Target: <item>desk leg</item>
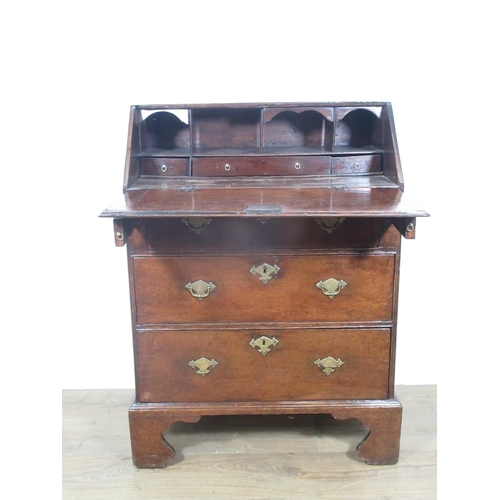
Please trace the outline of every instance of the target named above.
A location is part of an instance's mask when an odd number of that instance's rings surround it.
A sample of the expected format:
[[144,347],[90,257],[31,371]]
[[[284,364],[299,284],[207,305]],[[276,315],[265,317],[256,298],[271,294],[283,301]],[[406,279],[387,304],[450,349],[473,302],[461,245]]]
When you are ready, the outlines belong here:
[[342,420],[350,418],[358,418],[369,431],[365,438],[359,443],[356,450],[359,457],[368,464],[373,465],[389,465],[397,463],[399,459],[400,441],[402,417],[402,406],[398,400],[392,400],[389,404],[378,407],[370,406],[363,407],[339,408],[332,412],[334,418]]
[[170,428],[173,423],[178,421],[194,423],[200,419],[200,416],[194,415],[185,415],[181,416],[173,414],[165,410],[152,408],[147,405],[143,405],[134,403],[129,410],[129,421],[133,462],[136,467],[141,468],[158,468],[165,467],[175,457],[175,450],[163,437],[162,432]]

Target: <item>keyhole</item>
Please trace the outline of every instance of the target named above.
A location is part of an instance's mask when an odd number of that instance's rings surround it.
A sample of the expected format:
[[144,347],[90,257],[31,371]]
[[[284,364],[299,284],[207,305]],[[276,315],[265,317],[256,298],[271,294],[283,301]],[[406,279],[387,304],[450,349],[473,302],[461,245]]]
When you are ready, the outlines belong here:
[[265,273],[267,273],[267,268],[268,267],[264,266],[263,271]]

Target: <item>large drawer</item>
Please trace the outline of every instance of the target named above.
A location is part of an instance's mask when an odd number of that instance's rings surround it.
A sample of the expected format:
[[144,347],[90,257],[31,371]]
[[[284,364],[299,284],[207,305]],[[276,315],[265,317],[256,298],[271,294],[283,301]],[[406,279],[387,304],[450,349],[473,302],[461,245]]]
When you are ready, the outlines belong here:
[[138,400],[144,402],[271,401],[341,399],[382,399],[387,397],[390,359],[390,329],[340,330],[329,329],[305,330],[294,331],[198,331],[194,332],[176,331],[145,331],[137,334],[136,366],[138,383],[137,392]]
[[371,255],[367,254],[337,255],[331,254],[269,255],[182,256],[133,257],[133,272],[135,280],[135,297],[137,324],[236,322],[349,322],[390,321],[392,317],[392,305],[394,270],[394,254]]

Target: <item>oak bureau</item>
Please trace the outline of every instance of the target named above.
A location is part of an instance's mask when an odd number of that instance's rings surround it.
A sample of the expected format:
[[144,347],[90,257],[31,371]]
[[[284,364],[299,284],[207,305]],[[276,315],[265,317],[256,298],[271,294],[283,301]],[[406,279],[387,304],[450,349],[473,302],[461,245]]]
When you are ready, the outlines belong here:
[[370,432],[358,446],[358,454],[368,464],[392,464],[398,461],[402,408],[394,391],[396,333],[401,236],[414,239],[416,218],[429,215],[406,199],[392,112],[390,103],[288,103],[131,106],[123,199],[100,214],[114,219],[115,245],[127,245],[135,361],[136,393],[129,414],[133,460],[137,467],[165,467],[176,452],[161,436],[176,421],[195,422],[205,415],[268,414],[329,414],[338,419],[358,418]]

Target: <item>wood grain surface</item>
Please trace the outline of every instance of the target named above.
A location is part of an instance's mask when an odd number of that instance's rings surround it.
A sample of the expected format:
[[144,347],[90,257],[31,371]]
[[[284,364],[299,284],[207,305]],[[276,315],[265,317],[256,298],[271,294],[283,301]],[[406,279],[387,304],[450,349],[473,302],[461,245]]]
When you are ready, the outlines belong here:
[[137,469],[132,465],[128,419],[128,410],[134,390],[79,390],[63,391],[63,448],[62,491],[64,500],[117,499],[124,500],[147,499],[295,499],[324,498],[369,500],[385,498],[430,500],[436,498],[436,386],[397,386],[397,391],[404,408],[400,460],[398,464],[390,466],[368,466],[358,458],[354,449],[367,432],[357,420],[338,421],[326,415],[271,415],[202,417],[197,424],[176,422],[167,434],[169,440],[178,450],[174,467],[163,469]]

